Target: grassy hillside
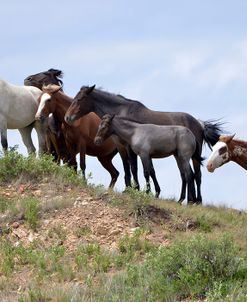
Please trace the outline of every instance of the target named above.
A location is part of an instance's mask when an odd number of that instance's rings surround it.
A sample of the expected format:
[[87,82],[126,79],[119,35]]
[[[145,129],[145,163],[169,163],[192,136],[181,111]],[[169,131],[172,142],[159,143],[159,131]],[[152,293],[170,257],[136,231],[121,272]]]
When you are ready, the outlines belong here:
[[48,156],[38,160],[32,157],[25,158],[15,152],[10,152],[7,156],[0,158],[0,301],[99,301],[103,302],[114,301],[142,302],[147,301],[241,301],[247,301],[247,214],[236,210],[212,207],[194,206],[181,206],[171,200],[158,200],[144,193],[131,190],[123,194],[107,191],[102,187],[89,185],[69,168],[58,167]]

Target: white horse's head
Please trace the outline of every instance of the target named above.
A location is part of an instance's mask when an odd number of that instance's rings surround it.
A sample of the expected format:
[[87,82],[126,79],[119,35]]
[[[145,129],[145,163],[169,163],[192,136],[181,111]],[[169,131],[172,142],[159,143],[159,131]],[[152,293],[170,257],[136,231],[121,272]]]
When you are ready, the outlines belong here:
[[213,146],[211,155],[209,156],[207,164],[207,170],[210,172],[214,172],[215,169],[221,166],[226,163],[230,160],[229,149],[228,145],[232,139],[233,139],[234,135],[230,136],[222,136],[220,137],[218,142]]

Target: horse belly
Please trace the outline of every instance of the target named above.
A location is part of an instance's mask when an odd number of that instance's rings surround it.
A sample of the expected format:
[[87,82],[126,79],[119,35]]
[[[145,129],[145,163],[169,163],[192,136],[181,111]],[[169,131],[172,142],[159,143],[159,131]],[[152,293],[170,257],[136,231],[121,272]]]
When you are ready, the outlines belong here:
[[35,117],[21,120],[8,118],[7,123],[7,129],[21,129],[26,127],[32,123],[34,122],[34,118]]

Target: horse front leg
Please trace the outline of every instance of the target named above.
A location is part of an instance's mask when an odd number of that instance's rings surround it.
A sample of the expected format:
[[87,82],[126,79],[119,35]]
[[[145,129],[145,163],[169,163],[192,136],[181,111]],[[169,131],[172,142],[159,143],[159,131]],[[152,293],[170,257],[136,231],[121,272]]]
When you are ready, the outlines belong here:
[[34,127],[37,133],[38,138],[39,150],[39,155],[40,155],[44,154],[47,150],[46,143],[46,139],[47,131],[48,123],[47,125],[48,120],[46,120],[43,122],[42,122],[38,120],[34,122]]
[[24,128],[17,130],[20,132],[22,139],[23,142],[27,149],[28,154],[35,154],[35,152],[36,150],[31,137],[31,133],[33,128],[33,124],[30,125]]
[[80,150],[80,166],[82,173],[83,179],[86,180],[85,169],[86,171],[86,159],[85,150]]
[[109,188],[113,188],[118,178],[119,174],[118,170],[116,169],[112,163],[112,159],[115,154],[116,153],[103,157],[98,157],[98,159],[104,168],[110,173],[111,177],[111,181],[109,185]]

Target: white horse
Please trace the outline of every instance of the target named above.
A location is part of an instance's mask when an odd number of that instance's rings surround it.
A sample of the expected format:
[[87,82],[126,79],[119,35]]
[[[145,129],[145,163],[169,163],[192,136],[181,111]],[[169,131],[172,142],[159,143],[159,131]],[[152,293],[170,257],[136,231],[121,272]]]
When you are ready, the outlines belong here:
[[7,129],[18,129],[21,135],[23,142],[27,148],[28,154],[34,153],[36,151],[34,145],[32,141],[31,134],[33,128],[35,128],[38,136],[39,150],[39,154],[41,154],[45,151],[46,147],[45,142],[45,128],[39,121],[35,121],[35,115],[38,108],[38,100],[43,91],[35,87],[29,86],[19,86],[13,85],[1,79],[0,80],[0,124],[1,144],[5,153],[8,147],[7,136]]

